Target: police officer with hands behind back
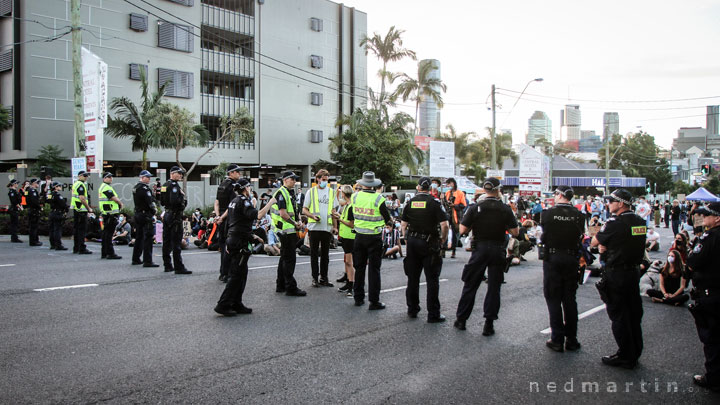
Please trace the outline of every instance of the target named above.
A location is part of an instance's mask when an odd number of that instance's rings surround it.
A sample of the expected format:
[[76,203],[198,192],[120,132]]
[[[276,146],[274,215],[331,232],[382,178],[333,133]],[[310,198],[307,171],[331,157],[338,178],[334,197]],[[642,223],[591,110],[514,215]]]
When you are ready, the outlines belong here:
[[160,266],[152,261],[152,255],[153,243],[155,232],[155,220],[156,208],[152,190],[149,185],[152,174],[148,170],[144,170],[139,174],[140,180],[133,189],[135,233],[135,243],[133,247],[132,260],[133,265],[143,265],[143,267],[158,267]]
[[88,173],[84,171],[80,171],[77,175],[77,181],[73,184],[72,191],[71,207],[74,212],[73,222],[74,238],[73,253],[82,254],[93,254],[85,245],[85,238],[87,231],[87,226],[89,213],[93,211],[90,205],[86,181],[87,181]]
[[103,182],[99,189],[99,198],[98,202],[100,211],[103,216],[103,226],[101,259],[120,259],[123,258],[115,253],[112,241],[115,229],[118,224],[118,215],[123,206],[117,194],[111,185],[113,178],[112,173],[106,172],[103,176]]
[[64,247],[61,240],[63,223],[69,207],[67,201],[60,192],[62,188],[62,184],[58,182],[52,182],[49,187],[50,195],[46,198],[50,206],[49,223],[49,229],[50,249],[58,250],[59,251],[68,250],[68,248]]
[[579,252],[581,241],[584,235],[585,223],[585,216],[570,203],[574,194],[572,187],[562,185],[557,187],[554,193],[555,206],[542,212],[540,222],[543,232],[541,237],[544,248],[543,277],[543,290],[549,313],[551,332],[551,339],[546,342],[547,347],[557,352],[562,352],[566,349],[572,351],[579,350],[580,344],[577,340],[577,328],[578,316],[576,298],[576,293],[578,282],[579,258]]
[[298,240],[297,231],[302,228],[298,216],[298,211],[295,201],[294,189],[296,181],[301,179],[291,171],[286,171],[281,174],[282,186],[273,194],[276,204],[270,204],[272,225],[281,242],[281,253],[277,269],[276,292],[283,292],[287,295],[299,297],[308,295],[305,291],[298,288],[294,275],[296,260],[296,248]]
[[17,179],[12,179],[7,186],[9,189],[8,194],[10,203],[8,209],[10,219],[9,230],[11,237],[11,243],[22,243],[17,234],[18,230],[18,212],[23,210],[22,203],[22,197],[17,189],[19,183]]
[[447,239],[449,227],[447,216],[440,200],[430,195],[431,179],[423,176],[418,182],[416,189],[418,193],[406,203],[402,213],[401,232],[406,236],[407,246],[407,254],[403,262],[405,274],[408,278],[408,287],[406,291],[406,297],[409,317],[416,318],[420,310],[419,301],[419,284],[421,274],[424,268],[427,285],[427,293],[428,323],[439,323],[445,321],[445,317],[440,313],[439,290],[439,281],[442,265],[441,250]]
[[646,220],[633,213],[631,209],[633,196],[625,189],[617,189],[606,197],[609,210],[613,215],[593,238],[590,247],[597,247],[605,264],[605,269],[597,286],[601,296],[606,305],[607,312],[612,324],[612,331],[618,347],[617,354],[603,357],[602,362],[607,365],[631,369],[635,367],[643,349],[641,322],[643,311],[639,288],[640,271],[639,266],[645,254],[646,230]]
[[276,201],[273,197],[259,212],[251,203],[250,184],[247,179],[240,179],[232,186],[238,194],[228,205],[226,220],[227,238],[226,245],[228,260],[227,268],[229,276],[227,284],[214,310],[221,315],[230,316],[237,314],[249,314],[253,311],[242,303],[242,297],[246,284],[248,273],[248,262],[251,252],[249,246],[253,238],[259,238],[251,232],[254,221],[264,217]]
[[38,232],[38,226],[42,208],[39,191],[39,180],[33,177],[30,181],[30,187],[25,192],[28,211],[28,220],[29,242],[29,246],[41,246],[42,242],[39,241]]
[[720,202],[714,202],[705,207],[698,208],[695,213],[703,216],[703,226],[707,229],[699,238],[688,257],[689,276],[691,276],[694,288],[691,293],[694,302],[689,308],[695,320],[699,338],[704,346],[706,374],[702,375],[694,375],[693,383],[720,393],[720,253]]
[[457,329],[466,330],[466,322],[472,311],[475,301],[475,295],[483,280],[487,268],[488,290],[484,302],[484,316],[486,320],[482,332],[485,337],[495,334],[493,323],[497,318],[500,306],[500,292],[506,266],[505,250],[506,242],[506,230],[513,236],[517,236],[519,231],[518,223],[511,209],[501,201],[500,196],[501,183],[497,178],[489,177],[483,182],[483,189],[487,197],[481,201],[469,207],[463,219],[459,230],[461,235],[467,234],[471,229],[473,233],[472,254],[468,264],[463,268],[462,278],[464,285],[457,310],[457,319],[454,324]]
[[229,164],[226,171],[227,176],[218,187],[216,198],[214,205],[214,211],[216,216],[215,223],[219,225],[219,248],[221,253],[220,268],[220,273],[219,280],[225,282],[228,280],[228,258],[225,247],[227,235],[227,225],[226,220],[228,213],[228,206],[233,199],[238,195],[234,190],[234,186],[240,178],[240,167],[236,164]]
[[174,270],[175,274],[191,274],[192,272],[186,269],[182,261],[181,252],[181,242],[183,234],[183,212],[187,204],[187,200],[183,191],[178,181],[182,180],[185,171],[176,165],[170,168],[170,179],[161,187],[161,203],[165,208],[165,212],[162,219],[163,225],[163,247],[162,245],[164,272],[170,272]]

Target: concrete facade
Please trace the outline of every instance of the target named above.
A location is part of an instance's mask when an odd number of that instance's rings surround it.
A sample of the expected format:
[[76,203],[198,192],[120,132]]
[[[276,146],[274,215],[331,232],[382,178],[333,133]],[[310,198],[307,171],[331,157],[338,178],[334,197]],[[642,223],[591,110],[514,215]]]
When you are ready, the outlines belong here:
[[562,119],[561,124],[561,132],[562,140],[569,141],[579,141],[580,137],[581,119],[580,105],[566,105],[561,115]]
[[[419,115],[418,119],[419,129],[419,135],[432,137],[441,133],[441,112],[434,100],[425,96],[419,104]],[[432,70],[428,73],[429,78],[441,79],[440,61],[433,59],[428,59],[418,62],[418,66],[424,63],[431,63],[436,69]],[[437,91],[441,91],[438,87]]]
[[539,139],[544,139],[552,145],[552,122],[546,113],[541,111],[535,111],[532,116],[528,120],[528,129],[526,141],[528,145],[534,146]]

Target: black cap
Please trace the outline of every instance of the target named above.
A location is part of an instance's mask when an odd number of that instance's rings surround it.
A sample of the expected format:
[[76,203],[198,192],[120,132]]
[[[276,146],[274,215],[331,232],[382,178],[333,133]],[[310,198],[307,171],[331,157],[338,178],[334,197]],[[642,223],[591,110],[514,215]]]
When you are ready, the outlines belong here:
[[238,181],[233,184],[234,188],[234,189],[239,190],[246,188],[249,186],[250,186],[250,182],[246,179],[244,178],[240,178]]
[[145,170],[144,170],[140,172],[139,177],[148,177],[148,178],[152,177],[152,175],[149,171]]
[[483,183],[482,188],[486,190],[497,190],[501,188],[501,185],[500,180],[494,177],[487,177]]
[[170,173],[177,173],[184,174],[185,171],[181,168],[178,166],[172,166],[170,170]]
[[234,164],[229,164],[226,170],[227,175],[228,174],[235,171],[239,172],[241,169],[239,165],[232,163]]
[[30,184],[37,183],[39,180],[36,178],[32,178],[29,180]]
[[432,180],[428,177],[422,177],[418,180],[418,184],[422,190],[429,190],[430,186],[431,186]]
[[53,181],[51,185],[52,188],[59,187],[57,186],[62,186],[62,183],[61,183],[57,181]]
[[8,183],[7,187],[12,187],[10,186],[20,183],[17,181],[19,180],[13,179]]
[[703,207],[701,207],[695,210],[695,213],[705,216],[720,216],[720,202],[713,202]]
[[82,170],[80,171],[79,171],[77,175],[78,177],[81,176],[87,177],[88,175],[88,173],[86,171]]
[[624,189],[617,189],[604,198],[607,200],[617,201],[627,205],[631,207],[633,199],[632,194],[628,191]]
[[108,178],[112,178],[113,176],[113,174],[109,172],[105,172],[103,176],[103,179]]
[[574,191],[572,187],[571,186],[563,185],[559,185],[555,190],[556,193],[559,193],[563,195],[566,199],[571,200],[574,195]]
[[295,174],[293,171],[291,171],[287,170],[289,171],[284,171],[281,175],[282,180],[284,180],[287,178],[292,178],[296,181],[300,180],[300,177],[296,175]]

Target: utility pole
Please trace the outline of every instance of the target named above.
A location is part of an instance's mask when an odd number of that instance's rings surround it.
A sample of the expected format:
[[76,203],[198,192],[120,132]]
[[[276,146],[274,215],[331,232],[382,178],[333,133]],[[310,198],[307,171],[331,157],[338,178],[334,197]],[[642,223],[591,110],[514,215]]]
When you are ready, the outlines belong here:
[[609,195],[609,171],[610,157],[609,153],[610,145],[610,139],[611,137],[609,131],[607,131],[606,140],[606,149],[605,153],[606,157],[606,163],[605,161],[606,166],[605,185],[605,196]]
[[493,170],[497,169],[496,131],[496,106],[495,97],[496,89],[494,83],[491,88],[492,115],[492,120],[491,143],[491,166]]
[[74,97],[74,157],[86,156],[81,142],[84,138],[84,117],[83,106],[82,83],[82,60],[81,49],[82,45],[81,24],[81,0],[71,0],[71,18],[72,40],[72,65]]

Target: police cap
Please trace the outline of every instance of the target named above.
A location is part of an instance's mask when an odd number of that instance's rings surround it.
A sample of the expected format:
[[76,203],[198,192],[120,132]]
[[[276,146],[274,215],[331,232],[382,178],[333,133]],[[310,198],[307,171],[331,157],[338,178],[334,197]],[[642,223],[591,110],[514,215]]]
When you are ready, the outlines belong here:
[[244,178],[242,178],[233,184],[234,189],[238,191],[247,188],[249,185],[250,187],[250,182],[246,179]]
[[37,183],[38,183],[39,180],[36,178],[32,178],[29,180],[30,184]]
[[627,205],[631,207],[633,198],[631,193],[624,189],[618,189],[614,191],[609,195],[604,198],[609,201],[615,201],[620,202]]
[[700,215],[707,216],[720,216],[720,202],[713,202],[703,207],[698,208],[695,212],[696,213]]
[[112,178],[113,176],[113,174],[109,172],[105,172],[103,176],[103,179],[108,178]]
[[7,187],[10,187],[14,185],[19,183],[18,180],[14,179],[13,179],[8,183]]
[[555,190],[556,193],[559,193],[569,200],[574,196],[574,191],[572,187],[571,186],[563,185],[559,185]]
[[422,190],[429,190],[429,189],[431,186],[432,180],[428,177],[421,177],[418,181],[418,187],[419,185]]
[[78,177],[82,176],[83,177],[87,177],[88,175],[88,173],[86,171],[82,170],[80,171],[79,171],[77,175]]
[[57,181],[53,181],[51,185],[52,188],[59,187],[57,186],[62,186],[62,183],[61,183]]
[[500,180],[494,177],[489,177],[485,179],[485,180],[482,187],[486,190],[497,190],[501,188],[501,185]]
[[293,171],[287,170],[289,171],[284,171],[281,175],[282,180],[284,180],[287,178],[292,178],[296,181],[300,180],[300,177],[296,175],[295,174]]
[[229,164],[226,170],[227,175],[228,174],[235,171],[239,172],[241,169],[239,165],[232,163],[234,164]]
[[144,170],[140,172],[139,177],[146,177],[151,178],[152,176],[152,174],[148,171],[146,170]]
[[170,170],[170,173],[177,173],[184,174],[185,172],[183,169],[178,166],[172,166]]

